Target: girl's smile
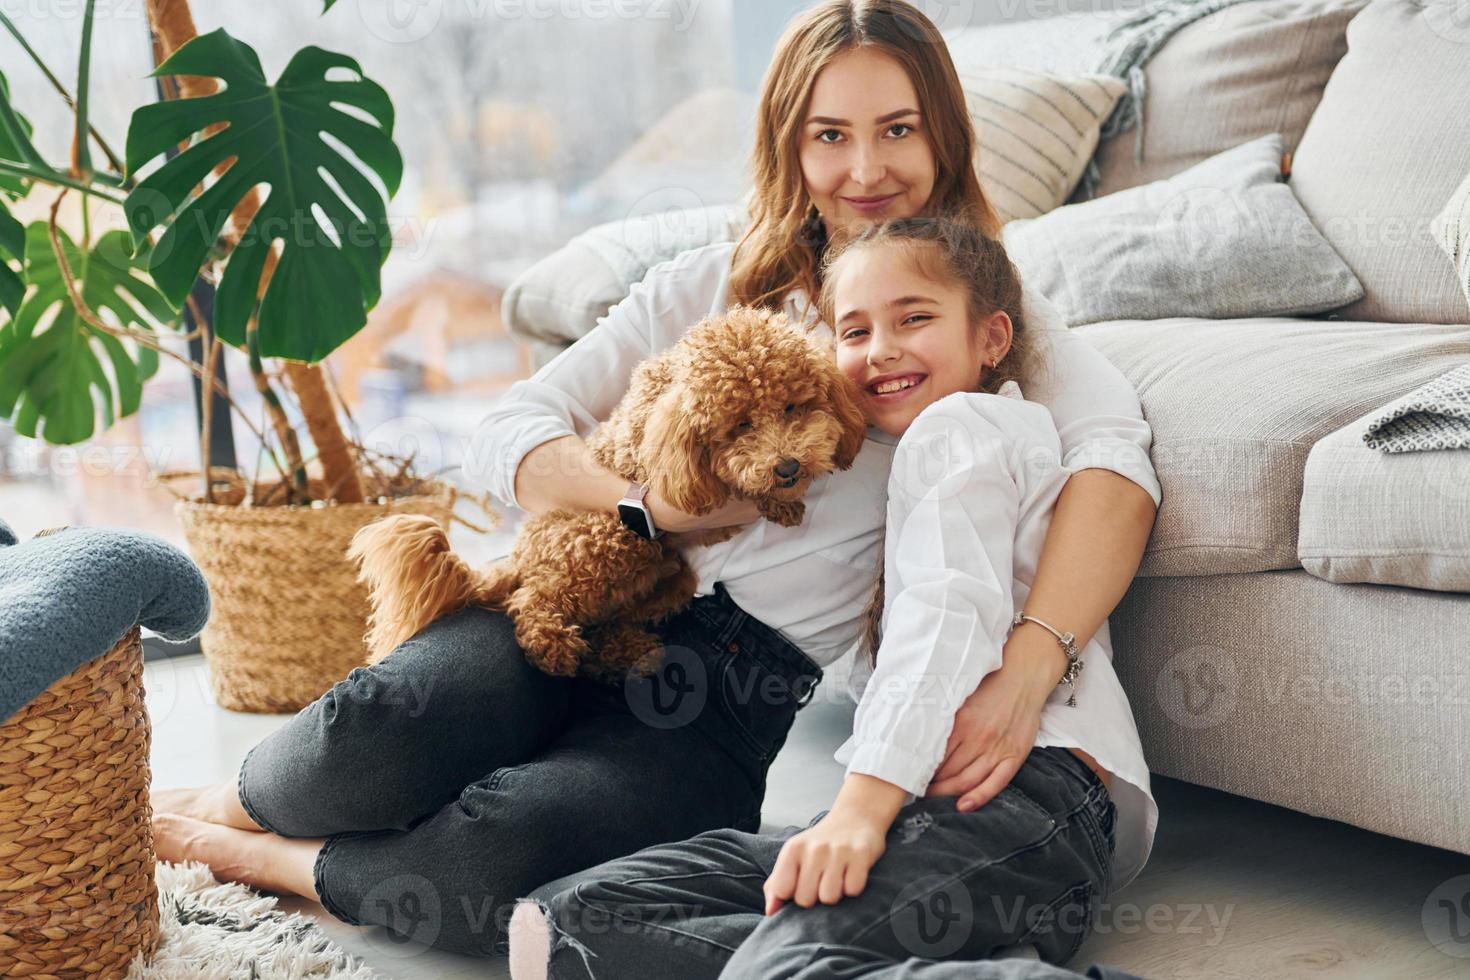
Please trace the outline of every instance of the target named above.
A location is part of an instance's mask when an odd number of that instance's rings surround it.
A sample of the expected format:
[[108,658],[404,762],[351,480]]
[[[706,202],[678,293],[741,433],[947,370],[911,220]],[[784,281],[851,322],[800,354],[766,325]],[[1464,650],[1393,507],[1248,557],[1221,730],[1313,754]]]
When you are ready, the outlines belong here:
[[913,394],[926,378],[926,374],[919,373],[885,374],[867,384],[869,395],[875,402],[886,405],[899,401]]

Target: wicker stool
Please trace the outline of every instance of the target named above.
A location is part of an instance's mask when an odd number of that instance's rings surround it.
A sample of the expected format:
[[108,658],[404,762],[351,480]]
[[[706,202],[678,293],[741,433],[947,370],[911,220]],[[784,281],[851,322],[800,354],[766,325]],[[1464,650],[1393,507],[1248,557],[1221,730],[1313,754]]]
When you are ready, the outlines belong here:
[[139,628],[135,626],[107,653],[93,659],[52,684],[0,727],[0,976],[7,978],[121,978],[140,951],[151,960],[160,938],[149,789],[151,727],[144,700],[143,659]]

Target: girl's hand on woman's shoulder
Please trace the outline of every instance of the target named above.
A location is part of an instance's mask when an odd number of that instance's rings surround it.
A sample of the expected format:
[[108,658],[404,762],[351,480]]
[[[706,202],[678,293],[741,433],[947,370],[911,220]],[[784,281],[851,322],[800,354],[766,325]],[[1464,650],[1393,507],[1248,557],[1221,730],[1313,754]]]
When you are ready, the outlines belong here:
[[836,905],[844,896],[857,896],[865,888],[869,872],[886,848],[885,831],[869,817],[852,811],[834,807],[815,825],[789,839],[782,847],[773,870],[763,886],[766,900],[765,915],[773,914],[789,899],[805,909],[819,902]]

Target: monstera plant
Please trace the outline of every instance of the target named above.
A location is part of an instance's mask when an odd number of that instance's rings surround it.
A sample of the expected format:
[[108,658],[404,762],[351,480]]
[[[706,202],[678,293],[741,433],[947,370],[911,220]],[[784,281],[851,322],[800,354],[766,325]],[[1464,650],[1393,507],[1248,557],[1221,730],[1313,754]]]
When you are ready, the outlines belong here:
[[[319,362],[361,329],[380,295],[380,271],[392,244],[386,205],[401,181],[402,159],[392,137],[394,110],[390,98],[350,57],[309,45],[297,52],[274,83],[267,79],[254,49],[220,29],[197,37],[186,0],[150,0],[146,8],[164,60],[153,73],[176,85],[177,97],[139,107],[131,117],[122,161],[88,122],[88,86],[93,0],[84,4],[77,90],[72,98],[4,13],[0,21],[58,88],[76,113],[71,161],[64,167],[47,162],[31,141],[32,127],[14,106],[0,74],[0,413],[22,434],[61,444],[80,442],[139,408],[143,386],[158,368],[161,331],[178,329],[200,276],[215,284],[211,332],[217,344],[245,355],[269,414],[271,433],[257,433],[277,462],[289,502],[304,503],[311,497],[299,438],[289,421],[283,398],[297,399],[333,501],[362,500],[361,455],[348,443]],[[84,228],[89,228],[92,208],[122,206],[128,227],[76,243],[51,220],[21,226],[5,203],[49,190],[81,194]],[[213,383],[212,364],[222,347],[211,345],[192,371]],[[138,172],[174,149],[178,151],[144,178]],[[107,167],[93,164],[92,143],[106,155]],[[283,359],[279,373],[265,370],[269,358]]]
[[[186,0],[146,0],[165,98],[133,112],[121,159],[88,121],[88,74],[94,0],[83,8],[78,79],[74,96],[54,77],[3,10],[0,22],[40,67],[75,113],[71,158],[65,166],[45,160],[0,76],[0,412],[20,433],[55,443],[79,443],[139,408],[145,386],[164,356],[182,359],[210,390],[229,396],[216,379],[220,356],[244,357],[270,422],[262,431],[230,400],[234,417],[252,430],[275,462],[272,482],[210,468],[209,418],[202,427],[202,489],[175,504],[190,548],[211,586],[212,614],[201,640],[219,705],[249,711],[292,711],[312,701],[363,659],[367,596],[343,554],[355,530],[392,510],[429,515],[447,524],[457,492],[446,484],[414,474],[411,460],[388,460],[345,438],[343,412],[320,362],[363,327],[382,290],[380,271],[392,245],[386,205],[400,183],[403,162],[393,139],[394,104],[351,57],[310,46],[298,50],[275,81],[267,80],[254,49],[220,29],[198,36]],[[50,218],[23,226],[5,205],[29,194],[50,202]],[[80,241],[58,228],[58,208],[67,194],[81,195]],[[191,323],[202,341],[192,359],[176,352],[163,337]],[[93,208],[120,208],[126,226],[92,236]],[[303,434],[314,444],[319,472],[310,475]],[[195,302],[201,279],[213,288],[213,303]],[[203,398],[206,417],[216,399]]]

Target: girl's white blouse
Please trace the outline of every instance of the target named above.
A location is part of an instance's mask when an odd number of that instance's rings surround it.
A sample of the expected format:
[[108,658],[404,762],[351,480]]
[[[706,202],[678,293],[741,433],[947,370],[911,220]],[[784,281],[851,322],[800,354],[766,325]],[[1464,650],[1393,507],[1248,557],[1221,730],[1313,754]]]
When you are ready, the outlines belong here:
[[[747,612],[782,633],[822,667],[855,650],[862,629],[861,616],[876,583],[878,551],[883,535],[887,481],[896,440],[873,426],[853,467],[813,481],[806,496],[806,519],[792,529],[758,520],[727,542],[685,549],[685,556],[699,576],[698,595],[712,594],[715,581],[723,581],[732,598]],[[696,321],[727,311],[728,276],[735,243],[717,243],[688,251],[655,267],[586,334],[531,376],[510,386],[477,427],[464,453],[463,472],[506,506],[518,506],[514,493],[515,473],[523,457],[542,442],[573,433],[586,438],[626,392],[632,370],[640,360],[674,345]],[[1037,334],[1048,369],[1026,383],[1028,396],[1050,410],[1061,440],[1062,462],[1069,472],[1095,467],[1116,471],[1143,487],[1158,505],[1162,492],[1148,453],[1152,437],[1133,387],[1115,366],[1079,335],[1067,329],[1053,305],[1028,286],[1023,301],[1024,326]],[[825,340],[833,336],[801,289],[787,297],[787,314]]]
[[[1009,380],[999,394],[955,393],[926,406],[898,442],[888,478],[883,633],[875,670],[856,672],[852,681],[860,696],[852,736],[835,754],[850,773],[874,775],[909,791],[908,802],[923,794],[942,760],[956,711],[989,672],[999,667],[1014,611],[1024,609],[1058,497],[1069,475],[1053,416],[1043,404],[1025,400],[1019,385]],[[1114,671],[1107,622],[1079,652],[1083,666],[1076,683],[1077,705],[1065,704],[1070,689],[1060,685],[1044,704],[1036,746],[1077,746],[1115,776],[1110,792],[1118,810],[1111,888],[1119,888],[1131,881],[1147,862],[1157,822],[1157,806],[1129,702]]]

